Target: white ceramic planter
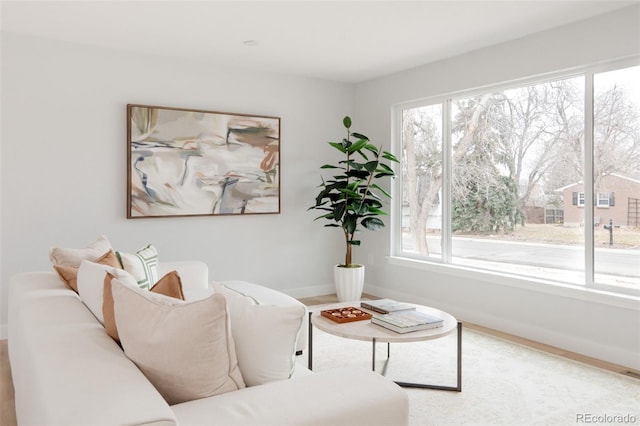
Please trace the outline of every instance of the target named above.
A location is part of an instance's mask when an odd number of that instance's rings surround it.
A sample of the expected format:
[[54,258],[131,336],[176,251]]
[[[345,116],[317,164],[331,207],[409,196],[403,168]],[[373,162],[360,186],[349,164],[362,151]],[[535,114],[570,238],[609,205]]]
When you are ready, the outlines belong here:
[[337,264],[334,268],[334,280],[337,296],[339,301],[342,302],[359,301],[362,295],[364,283],[365,269],[364,265],[359,265],[356,267],[339,267]]

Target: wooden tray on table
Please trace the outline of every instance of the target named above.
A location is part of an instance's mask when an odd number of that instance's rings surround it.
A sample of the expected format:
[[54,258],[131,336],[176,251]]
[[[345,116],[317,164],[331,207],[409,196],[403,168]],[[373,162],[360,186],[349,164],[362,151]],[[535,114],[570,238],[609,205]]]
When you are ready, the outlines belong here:
[[372,315],[356,307],[344,307],[346,308],[341,308],[325,310],[321,310],[321,316],[325,317],[335,322],[340,323],[344,323],[364,320],[371,319]]

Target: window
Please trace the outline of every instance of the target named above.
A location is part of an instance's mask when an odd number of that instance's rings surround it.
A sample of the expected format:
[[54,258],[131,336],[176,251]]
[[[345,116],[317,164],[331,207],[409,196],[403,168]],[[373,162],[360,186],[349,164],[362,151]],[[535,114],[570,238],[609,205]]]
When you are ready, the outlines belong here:
[[[397,150],[400,154],[402,170],[396,184],[401,197],[395,197],[401,218],[396,218],[393,247],[395,256],[424,260],[586,286],[636,292],[640,291],[640,254],[640,231],[630,212],[632,201],[640,197],[640,65],[600,73],[586,71],[582,74],[485,91],[427,100],[398,106],[396,117]],[[564,219],[547,223],[550,210]],[[616,194],[626,202],[615,202]]]
[[578,192],[576,193],[575,193],[577,198],[575,203],[573,203],[574,205],[581,206],[583,207],[585,203],[585,196],[584,192]]
[[610,194],[608,193],[598,193],[597,196],[597,207],[609,207],[610,205]]

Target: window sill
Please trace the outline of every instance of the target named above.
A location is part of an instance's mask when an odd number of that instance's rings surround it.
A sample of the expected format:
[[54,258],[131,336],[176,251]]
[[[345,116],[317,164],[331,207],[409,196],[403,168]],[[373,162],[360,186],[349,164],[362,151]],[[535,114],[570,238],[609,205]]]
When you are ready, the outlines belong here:
[[499,272],[483,270],[457,265],[446,264],[395,256],[388,256],[388,262],[392,265],[451,275],[463,278],[484,281],[494,284],[516,288],[579,300],[624,308],[640,312],[640,296],[617,293],[579,286],[530,277],[525,277]]

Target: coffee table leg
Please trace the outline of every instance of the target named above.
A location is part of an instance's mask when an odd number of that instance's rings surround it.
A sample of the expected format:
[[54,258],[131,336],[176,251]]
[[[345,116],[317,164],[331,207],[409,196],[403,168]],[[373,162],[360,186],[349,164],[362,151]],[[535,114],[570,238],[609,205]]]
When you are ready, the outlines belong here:
[[[406,387],[430,389],[461,392],[462,390],[462,323],[458,321],[457,326],[457,384],[455,387],[449,386],[435,385],[396,381],[395,383],[402,387]],[[373,353],[372,357],[373,363],[373,371],[375,371],[375,348],[376,340],[374,337],[373,342]],[[388,356],[381,375],[386,375],[386,369],[390,356],[390,349],[388,345]]]

